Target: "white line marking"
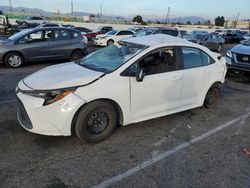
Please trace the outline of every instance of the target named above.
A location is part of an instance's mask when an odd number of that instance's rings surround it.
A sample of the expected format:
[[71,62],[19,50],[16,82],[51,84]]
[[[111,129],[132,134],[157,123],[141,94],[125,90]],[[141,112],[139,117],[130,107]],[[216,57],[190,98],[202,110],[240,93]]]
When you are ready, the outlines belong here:
[[215,129],[208,131],[208,132],[201,135],[192,139],[189,141],[184,143],[177,146],[172,149],[168,150],[167,151],[152,158],[132,168],[118,175],[112,177],[108,179],[103,181],[100,183],[96,185],[92,186],[92,188],[102,188],[107,187],[117,182],[121,181],[121,180],[134,174],[141,170],[146,168],[159,161],[177,152],[187,148],[188,147],[216,133],[221,130],[233,125],[234,124],[240,120],[248,118],[250,115],[248,112],[247,114],[243,115],[228,122],[215,128]]
[[8,103],[16,102],[18,100],[13,100],[15,99],[12,100],[0,101],[0,105]]

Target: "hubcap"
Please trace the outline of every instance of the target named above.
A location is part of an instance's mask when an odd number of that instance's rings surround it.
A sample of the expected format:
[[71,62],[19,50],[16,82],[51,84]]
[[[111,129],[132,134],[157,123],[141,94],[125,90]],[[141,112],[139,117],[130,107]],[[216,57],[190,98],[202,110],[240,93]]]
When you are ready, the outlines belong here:
[[109,122],[109,118],[107,113],[105,112],[99,111],[101,112],[95,112],[91,113],[88,119],[87,127],[87,131],[91,134],[99,134],[103,132],[107,127]]
[[220,46],[219,44],[218,51],[220,52],[222,48],[221,44]]
[[8,62],[12,67],[17,67],[21,65],[22,61],[22,59],[17,55],[13,55],[9,57]]

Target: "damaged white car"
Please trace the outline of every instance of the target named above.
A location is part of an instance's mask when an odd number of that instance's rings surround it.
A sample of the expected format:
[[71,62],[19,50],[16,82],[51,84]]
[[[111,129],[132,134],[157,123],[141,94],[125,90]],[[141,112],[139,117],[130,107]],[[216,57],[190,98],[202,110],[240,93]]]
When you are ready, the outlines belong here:
[[115,129],[119,125],[126,125],[151,119],[183,111],[204,105],[208,108],[213,107],[218,101],[220,93],[220,86],[223,84],[227,68],[225,64],[225,59],[218,54],[212,52],[205,47],[195,44],[179,38],[158,34],[160,35],[154,35],[125,39],[115,44],[99,50],[78,61],[69,63],[51,66],[38,71],[20,81],[16,90],[19,103],[18,113],[18,119],[23,128],[31,132],[45,135],[64,136],[69,136],[75,133],[81,139],[90,142],[100,142],[109,136]]

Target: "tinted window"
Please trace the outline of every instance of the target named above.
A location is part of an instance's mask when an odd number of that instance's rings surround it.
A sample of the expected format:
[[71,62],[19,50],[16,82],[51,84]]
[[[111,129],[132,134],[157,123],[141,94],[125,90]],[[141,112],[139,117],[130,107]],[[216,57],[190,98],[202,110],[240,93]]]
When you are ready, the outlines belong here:
[[208,55],[204,52],[201,52],[203,65],[207,65],[212,64],[216,61],[214,60]]
[[43,25],[43,27],[58,27],[60,25],[56,24],[47,24]]
[[146,75],[150,75],[168,72],[176,70],[176,53],[174,48],[168,48],[161,50],[151,54],[142,59],[139,63],[139,65],[142,69],[143,67],[146,74]]
[[43,41],[43,31],[39,31],[32,33],[26,36],[25,39],[29,42],[39,42]]
[[174,36],[178,36],[178,31],[176,30],[162,30],[162,34],[164,34]]
[[73,39],[74,38],[78,38],[79,37],[79,33],[75,32],[72,32]]
[[202,66],[202,62],[201,51],[197,49],[191,48],[182,48],[183,60],[184,65],[184,69],[192,68],[197,67],[198,67]]
[[116,35],[132,35],[134,34],[130,31],[121,31]]
[[44,34],[44,40],[49,41],[53,40],[54,38],[54,31],[52,30],[46,30]]
[[58,40],[67,40],[71,39],[71,36],[70,31],[66,30],[55,30],[55,39]]

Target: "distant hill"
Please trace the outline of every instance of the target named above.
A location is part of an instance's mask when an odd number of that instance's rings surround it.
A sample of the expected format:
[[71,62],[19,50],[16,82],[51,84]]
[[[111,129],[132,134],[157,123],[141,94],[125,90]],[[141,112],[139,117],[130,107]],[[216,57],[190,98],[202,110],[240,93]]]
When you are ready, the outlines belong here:
[[[13,7],[12,10],[16,12],[20,12],[35,13],[39,14],[42,16],[43,16],[47,17],[52,15],[52,12],[48,12],[44,10],[36,8],[18,7]],[[175,22],[175,23],[180,21],[180,23],[186,23],[189,21],[194,24],[195,23],[199,22],[204,23],[206,20],[204,18],[196,16],[188,16],[190,17],[185,17],[171,18],[170,21],[171,23]],[[154,22],[158,21],[163,22],[165,22],[165,17],[161,16],[149,15],[141,15],[145,21],[150,20]],[[121,19],[132,20],[134,16],[130,15],[131,16],[110,15],[103,14],[102,18],[107,19],[112,19],[120,17],[119,18]],[[78,11],[77,11],[72,15],[77,16],[87,16],[93,14],[93,13]],[[10,10],[9,6],[0,6],[0,10],[3,11],[10,11]],[[70,13],[66,13],[66,15],[71,15]]]

